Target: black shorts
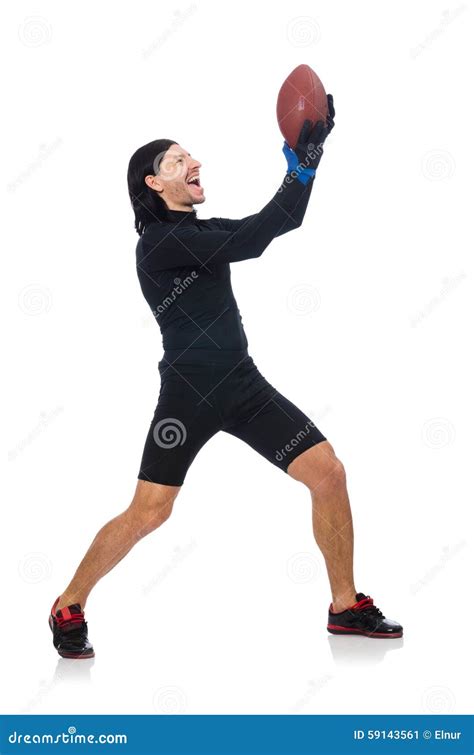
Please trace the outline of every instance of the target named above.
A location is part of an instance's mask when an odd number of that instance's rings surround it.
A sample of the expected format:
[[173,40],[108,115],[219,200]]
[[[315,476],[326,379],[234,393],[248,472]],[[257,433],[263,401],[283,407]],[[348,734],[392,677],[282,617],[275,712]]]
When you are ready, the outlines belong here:
[[159,363],[161,386],[158,401],[146,440],[138,478],[157,483],[176,486],[183,484],[187,471],[198,452],[209,439],[219,431],[227,432],[244,441],[269,461],[285,472],[292,461],[305,450],[326,439],[311,419],[274,388],[261,374],[247,351],[213,351],[188,349],[184,352],[165,351],[163,358]]

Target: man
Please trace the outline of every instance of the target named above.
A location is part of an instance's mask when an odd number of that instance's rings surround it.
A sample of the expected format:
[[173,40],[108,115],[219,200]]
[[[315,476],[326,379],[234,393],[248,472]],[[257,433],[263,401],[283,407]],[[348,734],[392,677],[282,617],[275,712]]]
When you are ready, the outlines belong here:
[[274,238],[301,226],[323,150],[324,141],[334,125],[333,98],[329,94],[327,122],[305,122],[294,150],[285,142],[283,149],[289,169],[277,193],[259,213],[237,220],[218,218],[199,220],[194,207],[206,201],[200,179],[200,163],[173,140],[157,140],[141,148],[130,158],[128,184],[139,239],[136,251],[138,277],[144,295],[158,321],[163,337],[164,354],[159,366],[162,388],[144,447],[135,495],[129,507],[100,529],[66,589],[54,602],[49,619],[54,645],[62,657],[85,658],[95,654],[87,634],[84,607],[92,587],[125,556],[137,541],[160,526],[169,516],[188,469],[199,450],[217,431],[225,431],[244,441],[274,465],[308,487],[311,495],[314,537],[325,558],[332,597],[327,628],[330,633],[390,638],[403,636],[400,624],[385,618],[370,596],[356,591],[353,574],[353,526],[343,466],[329,441],[307,416],[279,392],[262,376],[247,350],[247,341],[230,282],[230,263],[259,257]]

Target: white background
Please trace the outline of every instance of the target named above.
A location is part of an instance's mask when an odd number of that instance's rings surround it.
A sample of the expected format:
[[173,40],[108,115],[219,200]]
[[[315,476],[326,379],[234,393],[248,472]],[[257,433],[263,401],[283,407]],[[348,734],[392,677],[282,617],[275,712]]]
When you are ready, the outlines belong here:
[[[4,197],[3,249],[10,275],[2,277],[3,320],[10,352],[3,418],[6,468],[1,545],[3,713],[469,713],[467,665],[473,622],[469,579],[472,457],[472,226],[471,81],[472,9],[467,2],[276,2],[86,3],[36,2],[13,3],[2,25],[3,70],[7,73],[2,146]],[[157,363],[162,353],[158,328],[139,289],[135,268],[136,235],[126,187],[127,163],[134,149],[156,138],[174,138],[199,159],[207,200],[198,215],[240,217],[258,210],[272,197],[286,170],[275,114],[276,94],[286,74],[303,61],[315,69],[335,99],[337,125],[326,147],[303,228],[274,241],[262,258],[232,265],[233,283],[254,359],[265,376],[316,421],[345,465],[354,517],[356,586],[405,627],[404,640],[328,637],[325,627],[330,596],[323,561],[313,539],[308,491],[237,440],[220,433],[198,455],[168,523],[144,540],[92,592],[85,612],[97,656],[92,662],[59,660],[46,622],[52,602],[65,587],[99,527],[129,505],[159,386]]]

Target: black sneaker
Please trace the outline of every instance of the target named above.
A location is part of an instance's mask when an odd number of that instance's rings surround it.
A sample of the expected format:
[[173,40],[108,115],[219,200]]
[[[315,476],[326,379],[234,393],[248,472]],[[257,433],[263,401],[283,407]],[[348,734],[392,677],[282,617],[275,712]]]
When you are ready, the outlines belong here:
[[84,615],[79,604],[73,604],[62,608],[57,611],[55,609],[59,599],[60,595],[53,604],[49,618],[49,625],[53,634],[53,643],[60,656],[66,658],[89,658],[94,657],[95,653],[92,645],[88,639],[87,624],[84,618]]
[[335,613],[331,611],[332,603],[329,610],[327,630],[333,634],[354,634],[377,638],[397,638],[403,636],[403,627],[395,621],[386,618],[374,604],[372,598],[361,593],[357,593],[355,597],[357,602],[349,608],[341,612]]

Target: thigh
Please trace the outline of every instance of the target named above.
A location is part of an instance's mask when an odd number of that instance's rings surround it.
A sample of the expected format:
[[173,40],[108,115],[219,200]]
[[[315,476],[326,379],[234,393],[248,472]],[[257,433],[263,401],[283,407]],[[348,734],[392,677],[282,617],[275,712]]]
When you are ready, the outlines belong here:
[[251,391],[247,388],[240,404],[237,421],[229,427],[224,428],[225,431],[244,441],[260,454],[286,473],[289,465],[304,452],[327,439],[305,413],[273,387],[254,366]]
[[182,365],[174,369],[165,371],[161,369],[162,379],[159,398],[151,421],[143,450],[138,479],[168,486],[181,486],[189,468],[198,452],[209,439],[220,429],[221,421],[211,397],[206,395],[208,379],[195,368],[188,369]]

